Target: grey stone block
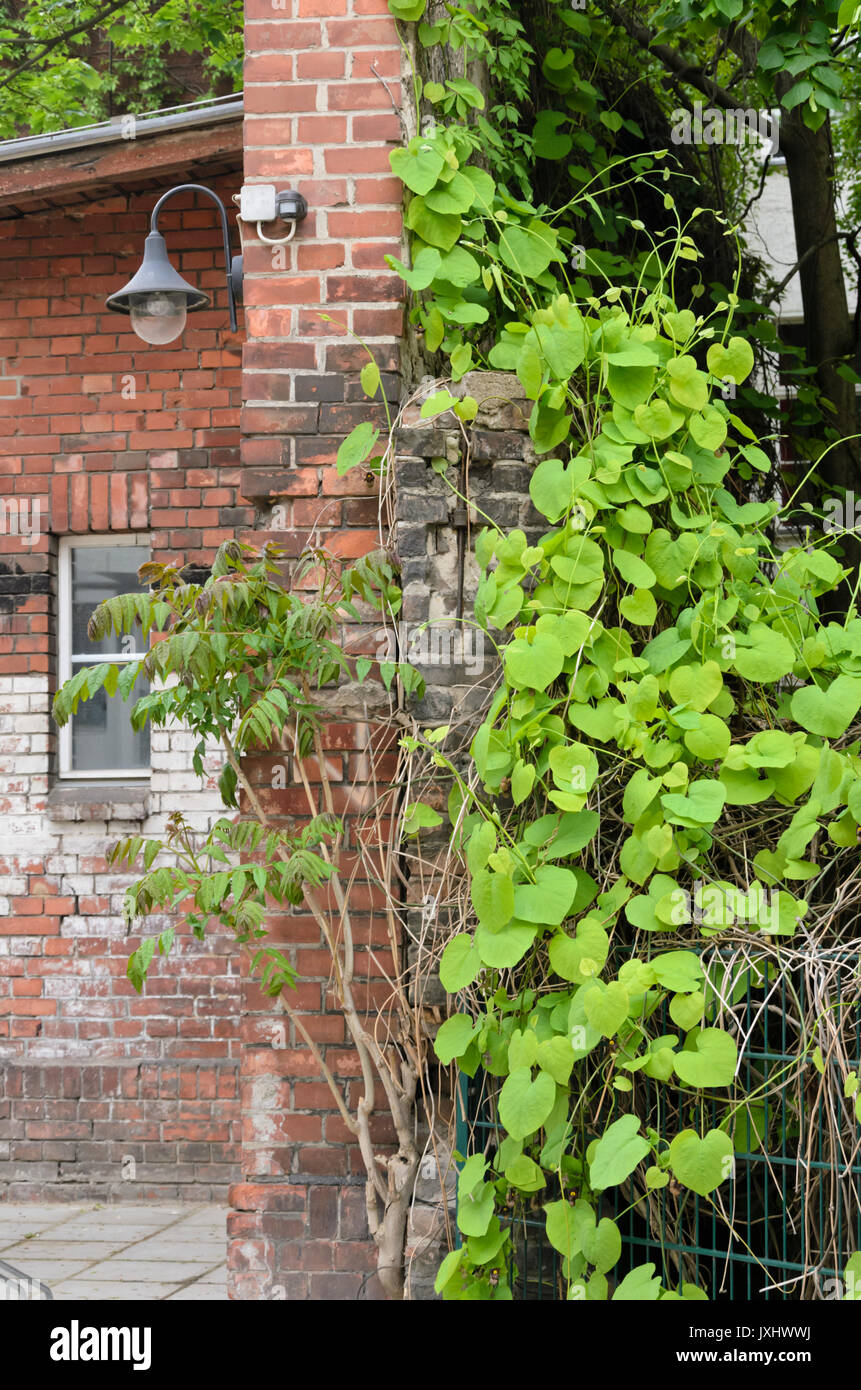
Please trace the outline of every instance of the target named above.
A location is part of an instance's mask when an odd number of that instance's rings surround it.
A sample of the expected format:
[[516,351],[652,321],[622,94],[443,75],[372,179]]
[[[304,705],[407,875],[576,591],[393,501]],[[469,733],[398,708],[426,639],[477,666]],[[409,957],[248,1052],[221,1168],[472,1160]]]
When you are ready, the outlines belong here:
[[492,474],[492,486],[502,492],[515,492],[528,495],[529,486],[533,470],[522,462],[507,460],[498,460],[493,463]]
[[535,457],[531,441],[526,435],[512,431],[501,432],[474,430],[471,435],[472,459],[496,460],[501,457],[514,460],[527,460]]
[[459,457],[458,434],[452,431],[407,426],[398,430],[395,437],[397,451],[412,456],[417,456],[428,459],[436,457],[444,457],[452,461],[452,444],[456,451],[454,458]]
[[428,551],[429,533],[427,527],[407,524],[399,520],[397,528],[397,551],[402,559],[426,555]]
[[424,486],[430,478],[436,477],[429,463],[425,458],[401,455],[395,458],[395,472],[398,480],[399,486],[404,488]]
[[435,496],[428,492],[422,493],[408,492],[401,497],[399,509],[412,525],[419,522],[430,523],[443,523],[449,520],[450,510],[446,499],[442,496]]

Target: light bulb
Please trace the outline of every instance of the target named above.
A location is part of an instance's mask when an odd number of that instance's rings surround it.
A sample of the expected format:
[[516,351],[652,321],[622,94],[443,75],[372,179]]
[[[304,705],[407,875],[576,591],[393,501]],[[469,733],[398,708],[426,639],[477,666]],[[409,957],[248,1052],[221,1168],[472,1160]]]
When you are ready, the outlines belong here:
[[129,295],[130,322],[134,332],[146,343],[158,345],[172,341],[182,333],[186,323],[187,312],[185,294],[181,291],[151,291]]

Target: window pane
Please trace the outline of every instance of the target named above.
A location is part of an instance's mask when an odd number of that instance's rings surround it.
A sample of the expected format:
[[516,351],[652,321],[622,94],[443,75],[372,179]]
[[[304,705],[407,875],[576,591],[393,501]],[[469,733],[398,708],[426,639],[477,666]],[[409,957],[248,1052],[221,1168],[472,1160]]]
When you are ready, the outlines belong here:
[[140,628],[122,638],[112,635],[92,644],[87,637],[87,624],[94,609],[106,598],[144,589],[137,577],[137,568],[148,559],[148,550],[142,546],[116,546],[74,547],[71,557],[72,606],[72,652],[74,656],[90,655],[97,656],[142,651]]
[[[140,676],[128,702],[124,702],[119,694],[109,698],[103,688],[92,699],[79,703],[78,712],[71,720],[72,768],[75,772],[96,772],[122,769],[132,771],[149,768],[149,725],[136,733],[132,728],[129,716],[135,701],[149,692],[149,683]],[[76,673],[86,663],[73,663],[72,674]]]

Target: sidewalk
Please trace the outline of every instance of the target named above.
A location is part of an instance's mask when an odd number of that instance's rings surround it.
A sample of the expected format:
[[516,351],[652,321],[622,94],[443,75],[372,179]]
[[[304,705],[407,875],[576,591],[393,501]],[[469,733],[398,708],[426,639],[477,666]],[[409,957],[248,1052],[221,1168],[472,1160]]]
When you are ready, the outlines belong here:
[[126,1205],[9,1203],[0,1202],[0,1258],[31,1278],[48,1284],[55,1299],[192,1301],[226,1299],[226,1208],[214,1205],[185,1205],[157,1202]]

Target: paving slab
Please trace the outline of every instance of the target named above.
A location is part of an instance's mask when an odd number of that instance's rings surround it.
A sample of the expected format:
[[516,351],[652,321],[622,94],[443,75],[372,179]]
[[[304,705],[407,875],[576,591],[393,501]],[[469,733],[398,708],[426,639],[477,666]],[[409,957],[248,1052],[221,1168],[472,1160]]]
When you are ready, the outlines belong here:
[[57,1260],[34,1257],[30,1253],[14,1250],[9,1252],[4,1252],[3,1259],[29,1277],[46,1283],[53,1289],[54,1284],[87,1270],[90,1262],[84,1260],[66,1259]]
[[0,1203],[0,1256],[29,1276],[48,1284],[55,1299],[117,1300],[159,1300],[176,1298],[182,1301],[226,1299],[226,1207],[214,1204],[151,1203],[107,1205],[99,1203],[16,1204]]
[[112,1283],[104,1280],[91,1280],[79,1279],[65,1281],[52,1289],[55,1301],[70,1300],[93,1301],[159,1301],[167,1299],[177,1289],[172,1283],[138,1282],[123,1280]]
[[82,1263],[91,1263],[105,1259],[115,1254],[123,1245],[103,1241],[73,1242],[62,1241],[52,1235],[50,1240],[35,1239],[11,1246],[0,1246],[0,1256],[13,1265],[22,1260],[31,1263],[37,1260],[72,1260]]
[[[225,1242],[198,1242],[194,1243],[175,1241],[160,1243],[148,1241],[138,1243],[133,1249],[134,1260],[181,1262],[190,1262],[208,1267],[216,1267],[223,1262],[225,1254]],[[125,1259],[132,1252],[124,1252]]]
[[85,1204],[63,1203],[40,1203],[36,1202],[16,1203],[7,1203],[3,1200],[0,1204],[0,1221],[23,1221],[30,1220],[35,1222],[46,1221],[56,1222],[85,1208]]
[[51,1239],[70,1243],[96,1240],[108,1242],[116,1247],[144,1240],[154,1235],[153,1227],[146,1225],[122,1226],[89,1225],[84,1222],[76,1222],[57,1229],[52,1229],[50,1233]]
[[92,1211],[74,1212],[64,1224],[70,1228],[84,1224],[116,1230],[132,1227],[148,1232],[152,1232],[176,1223],[181,1219],[182,1212],[166,1211],[160,1220],[156,1220],[142,1208],[138,1207],[113,1213],[103,1208]]
[[194,1277],[198,1277],[208,1268],[189,1261],[154,1261],[130,1256],[130,1251],[95,1265],[89,1271],[89,1278],[96,1279],[102,1277],[109,1281],[132,1279],[159,1281],[167,1281],[178,1284]]
[[57,1223],[58,1219],[56,1216],[52,1218],[42,1217],[16,1211],[12,1213],[4,1213],[0,1208],[0,1232],[11,1230],[27,1230],[38,1231]]
[[188,1286],[184,1287],[169,1295],[167,1301],[211,1301],[228,1300],[226,1282],[222,1285],[207,1284],[200,1281]]

